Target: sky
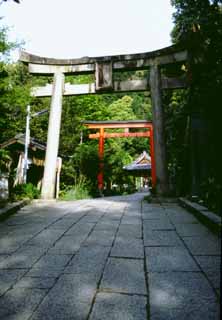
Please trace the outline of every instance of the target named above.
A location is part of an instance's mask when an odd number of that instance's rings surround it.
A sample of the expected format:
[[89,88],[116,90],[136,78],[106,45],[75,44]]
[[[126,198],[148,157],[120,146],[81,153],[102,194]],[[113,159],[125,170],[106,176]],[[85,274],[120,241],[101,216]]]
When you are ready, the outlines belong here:
[[[23,49],[30,53],[42,56],[58,58],[79,58],[85,56],[97,56],[146,52],[162,48],[171,45],[170,34],[173,27],[172,16],[173,9],[170,4],[170,0],[20,0],[20,5],[11,0],[7,2],[3,2],[0,7],[1,24],[10,27],[9,36],[9,40],[14,41],[24,41]],[[18,58],[17,50],[14,55],[14,59]]]

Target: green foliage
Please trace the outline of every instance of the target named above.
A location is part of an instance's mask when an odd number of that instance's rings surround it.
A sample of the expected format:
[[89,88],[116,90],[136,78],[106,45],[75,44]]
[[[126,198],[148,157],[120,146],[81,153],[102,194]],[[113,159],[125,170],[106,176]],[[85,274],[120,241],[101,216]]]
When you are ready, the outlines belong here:
[[89,192],[86,178],[82,175],[80,175],[78,179],[76,177],[74,184],[74,185],[66,187],[60,194],[60,200],[72,201],[77,200],[83,199],[87,199],[91,198]]
[[8,151],[4,149],[0,149],[0,173],[5,173],[9,171],[11,161],[12,161],[9,151]]
[[[183,109],[187,110],[189,119],[191,124],[189,129],[190,133],[189,150],[191,158],[195,156],[197,160],[192,160],[192,168],[188,168],[190,181],[195,174],[195,180],[199,187],[196,192],[200,198],[205,199],[210,206],[214,203],[217,211],[222,210],[221,196],[222,190],[222,172],[221,167],[222,159],[218,151],[221,145],[221,109],[222,67],[222,9],[222,0],[198,0],[194,1],[190,0],[171,0],[172,3],[176,10],[174,14],[175,27],[172,34],[174,42],[178,43],[188,48],[190,55],[189,67],[190,71],[191,85],[186,96],[182,98]],[[193,124],[197,120],[199,124],[199,134]],[[199,139],[199,143],[194,143],[195,139]]]
[[21,184],[14,187],[12,191],[12,197],[11,195],[12,200],[17,201],[17,200],[28,199],[26,198],[30,199],[30,200],[39,198],[40,194],[40,192],[37,188],[37,187],[30,183],[26,183],[28,184]]
[[170,92],[166,92],[163,97],[165,113],[165,123],[167,151],[168,166],[171,190],[177,196],[186,194],[189,189],[190,182],[191,178],[189,172],[189,120],[186,102],[188,90],[177,90],[172,93]]

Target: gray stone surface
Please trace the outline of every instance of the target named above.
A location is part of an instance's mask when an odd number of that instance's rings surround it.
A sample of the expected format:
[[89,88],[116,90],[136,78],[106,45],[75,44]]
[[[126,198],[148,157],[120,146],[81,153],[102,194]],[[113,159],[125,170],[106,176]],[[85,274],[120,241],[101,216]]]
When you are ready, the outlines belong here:
[[123,295],[115,293],[99,293],[96,297],[95,304],[89,319],[92,320],[105,320],[103,319],[110,320],[143,320],[147,319],[146,306],[147,303],[146,298],[139,296],[132,295],[132,296],[127,295]]
[[9,255],[5,254],[1,254],[3,255],[0,255],[0,263],[6,259],[6,257],[7,259]]
[[74,236],[64,236],[59,240],[52,246],[50,248],[48,252],[51,254],[73,254],[78,251],[80,247],[82,242],[86,239],[87,236],[84,234],[80,234],[82,235]]
[[144,250],[143,243],[141,239],[130,239],[122,237],[117,237],[116,239],[110,255],[116,257],[136,258],[144,258]]
[[210,280],[214,288],[218,289],[220,288],[221,274],[221,257],[219,256],[195,256],[195,258],[202,269]]
[[141,225],[135,225],[125,224],[121,223],[118,230],[117,235],[118,237],[122,237],[131,239],[136,238],[142,238],[142,230]]
[[204,226],[199,223],[193,224],[184,224],[180,223],[182,224],[176,224],[176,230],[180,236],[204,236],[210,234],[209,230]]
[[156,272],[177,271],[200,271],[197,265],[187,250],[179,247],[146,247],[146,253],[147,267],[149,272]]
[[129,216],[128,218],[128,216],[124,216],[121,222],[122,224],[133,225],[139,225],[139,227],[142,223],[142,221],[140,217],[133,217]]
[[91,246],[87,247],[82,247],[78,253],[74,257],[70,262],[68,266],[65,268],[64,273],[73,274],[90,274],[95,276],[98,281],[101,278],[103,269],[110,249],[109,247]]
[[207,235],[209,236],[204,236],[196,237],[198,236],[190,237],[183,237],[183,239],[188,248],[194,256],[195,255],[220,255],[221,253],[221,241],[215,236],[211,234]]
[[147,246],[183,246],[181,239],[180,239],[175,231],[165,230],[151,230],[148,229],[144,230],[144,245]]
[[[19,213],[0,224],[0,320],[42,320],[46,319],[61,320],[121,319],[137,320],[158,319],[168,320],[217,319],[217,307],[220,273],[220,239],[209,233],[185,210],[174,204],[149,204],[144,201],[141,205],[144,194],[122,196],[70,202],[37,203],[23,208]],[[149,305],[151,305],[151,317],[149,317]]]
[[114,240],[115,233],[114,231],[98,230],[97,231],[93,231],[89,236],[84,243],[84,245],[88,246],[89,245],[96,245],[107,246],[111,246]]
[[16,253],[3,260],[0,264],[0,269],[18,269],[31,268],[34,264],[39,258],[39,255],[35,255],[33,252],[33,255],[27,255],[23,253]]
[[70,255],[49,255],[47,254],[42,257],[34,264],[33,268],[47,270],[45,269],[53,270],[57,270],[64,269],[64,268],[68,263],[70,261],[71,257]]
[[106,290],[110,290],[114,292],[118,292],[136,294],[147,294],[144,271],[143,261],[139,260],[129,259],[109,258],[105,268],[101,284],[99,289]]
[[201,273],[194,272],[196,273],[188,272],[190,273],[177,272],[167,273],[149,273],[149,280],[150,302],[150,308],[151,320],[166,320],[164,319],[176,320],[180,319],[185,320],[214,320],[219,319],[219,306],[213,291],[206,279]]
[[87,317],[90,311],[90,304],[84,303],[77,303],[73,297],[73,301],[63,301],[58,303],[58,301],[51,301],[48,299],[44,300],[39,309],[34,313],[30,319],[31,320],[87,320]]
[[3,294],[19,280],[27,271],[28,270],[0,270],[0,296]]
[[47,228],[49,229],[44,230],[41,232],[27,243],[29,245],[37,246],[42,247],[49,247],[53,245],[64,233],[64,231],[63,230],[55,229],[51,229]]
[[172,225],[169,220],[163,219],[165,220],[160,219],[156,220],[144,220],[143,227],[145,231],[148,230],[174,230],[175,228],[176,227]]
[[27,272],[26,276],[30,277],[47,278],[56,278],[60,276],[63,272],[63,269],[55,269],[41,268],[32,268]]
[[16,288],[18,289],[13,289],[7,292],[0,300],[0,320],[27,320],[46,294],[45,290],[34,289],[30,289]]
[[77,275],[63,275],[58,281],[43,301],[33,316],[32,319],[86,319],[90,309],[90,305],[96,292],[96,283],[94,278],[89,276]]
[[37,277],[30,277],[24,276],[26,277],[23,277],[12,287],[17,288],[27,288],[44,289],[50,289],[55,283],[55,278]]

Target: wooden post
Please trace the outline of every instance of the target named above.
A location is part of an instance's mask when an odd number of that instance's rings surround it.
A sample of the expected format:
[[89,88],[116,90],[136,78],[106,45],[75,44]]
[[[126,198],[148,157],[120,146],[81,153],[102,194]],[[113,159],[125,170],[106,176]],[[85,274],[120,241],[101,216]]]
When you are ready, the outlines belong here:
[[104,128],[100,128],[99,143],[99,172],[97,177],[98,181],[98,188],[100,193],[102,194],[103,192],[104,182],[103,178],[104,172],[104,165],[103,161],[104,155]]
[[154,146],[156,173],[156,188],[157,194],[161,195],[165,195],[169,193],[168,179],[166,157],[166,152],[164,134],[164,113],[162,105],[161,88],[161,77],[160,70],[157,64],[153,64],[150,69],[150,85],[152,104],[153,119],[154,131]]
[[153,128],[150,128],[150,148],[151,164],[151,172],[152,184],[152,188],[155,188],[156,184],[156,171],[155,164],[154,147],[153,130]]
[[53,199],[55,196],[56,172],[57,154],[58,156],[59,141],[62,107],[62,98],[64,87],[64,74],[58,71],[58,72],[54,74],[53,90],[51,104],[49,122],[47,142],[47,148],[46,153],[45,164],[41,197],[43,199]]

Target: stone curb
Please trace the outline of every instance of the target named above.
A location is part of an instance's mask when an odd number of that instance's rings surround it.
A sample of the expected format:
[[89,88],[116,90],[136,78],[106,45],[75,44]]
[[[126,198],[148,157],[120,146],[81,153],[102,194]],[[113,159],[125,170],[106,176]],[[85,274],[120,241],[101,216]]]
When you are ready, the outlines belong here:
[[16,202],[7,204],[4,208],[0,209],[0,221],[2,221],[4,220],[11,215],[15,213],[21,208],[30,203],[30,201],[26,199],[27,200],[23,200]]
[[213,232],[217,234],[221,235],[221,217],[210,211],[205,207],[196,203],[190,201],[184,198],[179,198],[178,201],[181,206],[185,208],[189,211],[194,214],[197,219],[205,225]]

